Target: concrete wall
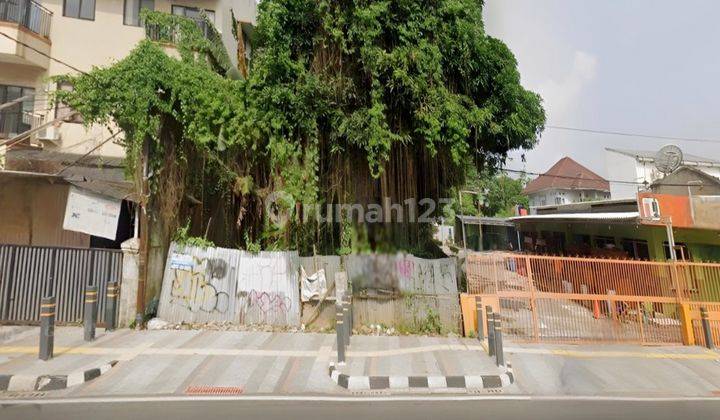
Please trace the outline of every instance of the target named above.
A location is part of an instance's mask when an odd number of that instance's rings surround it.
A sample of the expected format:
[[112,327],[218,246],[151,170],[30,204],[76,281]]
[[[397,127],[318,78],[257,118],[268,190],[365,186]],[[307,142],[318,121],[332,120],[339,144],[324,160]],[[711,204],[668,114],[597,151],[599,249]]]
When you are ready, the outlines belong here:
[[[362,325],[378,324],[410,331],[418,331],[431,322],[437,322],[444,332],[458,331],[460,323],[460,314],[457,284],[456,260],[452,258],[430,260],[418,258],[407,254],[388,255],[384,254],[368,254],[344,256],[344,264],[353,288],[354,320],[356,328]],[[308,274],[315,272],[314,267],[326,269],[326,277],[330,283],[339,267],[339,256],[320,256],[300,259]],[[313,325],[317,327],[334,327],[334,301],[323,304],[320,315]],[[309,314],[318,303],[312,302],[304,305],[303,316]]]

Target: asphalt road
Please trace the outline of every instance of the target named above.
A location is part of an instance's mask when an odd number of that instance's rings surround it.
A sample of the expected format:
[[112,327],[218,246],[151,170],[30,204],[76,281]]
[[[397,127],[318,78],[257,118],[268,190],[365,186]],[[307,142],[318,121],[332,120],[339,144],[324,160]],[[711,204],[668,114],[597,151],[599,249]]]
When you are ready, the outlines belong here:
[[527,418],[535,420],[548,419],[556,420],[569,419],[650,419],[655,420],[684,418],[703,419],[717,419],[720,412],[720,399],[669,400],[574,399],[512,398],[495,397],[471,400],[428,397],[424,399],[399,399],[390,400],[374,399],[356,400],[348,399],[304,398],[293,400],[238,399],[234,400],[213,399],[127,400],[98,400],[68,401],[56,404],[42,403],[21,403],[5,401],[0,406],[0,419],[54,419],[91,419],[95,420],[112,419],[152,420],[271,419],[285,420],[300,419],[324,420],[433,419],[508,419]]

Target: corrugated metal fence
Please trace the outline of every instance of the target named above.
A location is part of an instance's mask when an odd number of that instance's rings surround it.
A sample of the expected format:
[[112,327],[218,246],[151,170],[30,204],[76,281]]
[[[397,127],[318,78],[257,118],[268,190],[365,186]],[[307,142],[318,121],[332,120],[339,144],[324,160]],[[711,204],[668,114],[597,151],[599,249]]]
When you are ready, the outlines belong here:
[[187,247],[173,243],[168,254],[158,312],[158,316],[166,321],[176,323],[186,322],[191,323],[226,322],[250,325],[262,324],[269,325],[300,326],[299,258],[297,252],[262,252],[255,254],[234,249]]
[[43,296],[54,295],[57,301],[56,323],[72,323],[81,322],[83,311],[83,297],[86,284],[98,285],[99,300],[98,323],[103,325],[106,284],[110,281],[120,281],[122,269],[122,252],[118,250],[41,247],[10,245],[0,245],[0,323],[38,323],[40,319],[39,314],[40,301]]

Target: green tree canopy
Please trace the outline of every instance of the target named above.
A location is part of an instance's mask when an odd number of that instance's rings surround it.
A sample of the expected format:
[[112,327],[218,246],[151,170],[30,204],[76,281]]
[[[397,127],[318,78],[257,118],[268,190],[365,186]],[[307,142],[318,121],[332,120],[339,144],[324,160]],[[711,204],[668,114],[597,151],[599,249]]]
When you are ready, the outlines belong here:
[[[91,121],[116,120],[126,131],[128,151],[134,157],[143,141],[151,141],[156,170],[174,176],[155,176],[156,191],[166,192],[169,186],[180,183],[182,194],[174,194],[166,210],[192,216],[194,231],[208,231],[216,244],[241,244],[247,240],[306,250],[315,243],[319,252],[334,252],[347,239],[377,249],[410,249],[424,246],[431,229],[408,222],[370,225],[321,223],[297,220],[281,230],[269,225],[262,202],[271,192],[283,190],[300,202],[315,203],[403,204],[407,199],[444,199],[465,182],[468,171],[491,170],[503,164],[510,149],[533,148],[546,120],[539,95],[522,88],[515,58],[504,43],[485,34],[480,0],[263,0],[259,6],[258,24],[248,80],[230,81],[205,60],[185,53],[180,61],[169,58],[156,46],[144,41],[130,56],[113,66],[73,79],[77,90],[62,97]],[[200,210],[187,203],[189,196],[203,203]]]

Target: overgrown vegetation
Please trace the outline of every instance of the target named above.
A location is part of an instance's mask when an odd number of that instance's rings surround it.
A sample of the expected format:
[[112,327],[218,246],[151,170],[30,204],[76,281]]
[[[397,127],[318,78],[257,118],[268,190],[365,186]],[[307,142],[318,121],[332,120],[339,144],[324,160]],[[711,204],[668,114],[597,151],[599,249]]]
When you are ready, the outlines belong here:
[[180,245],[184,246],[204,248],[206,249],[216,246],[213,242],[201,237],[190,236],[189,231],[189,223],[185,225],[178,228],[172,238],[172,241]]
[[513,178],[504,174],[498,174],[491,170],[486,169],[480,173],[474,170],[469,171],[466,183],[460,188],[464,191],[470,191],[478,194],[464,194],[461,204],[456,192],[451,208],[446,209],[446,216],[449,222],[454,223],[454,215],[461,211],[465,215],[475,216],[508,217],[513,216],[515,207],[519,205],[528,208],[530,199],[522,192],[527,181],[525,177]]
[[[511,149],[533,147],[546,119],[539,96],[522,88],[515,58],[502,42],[485,34],[482,18],[482,2],[475,0],[402,1],[264,0],[260,5],[249,78],[235,81],[225,77],[223,67],[205,59],[206,45],[195,35],[176,38],[181,60],[168,57],[156,42],[142,41],[128,57],[110,67],[67,79],[75,85],[74,92],[59,92],[59,98],[80,112],[88,123],[113,121],[124,130],[129,173],[139,181],[143,145],[149,149],[150,196],[146,198],[152,217],[168,240],[182,220],[192,220],[187,234],[209,238],[219,245],[247,248],[299,249],[301,253],[347,253],[367,248],[380,251],[410,250],[424,256],[434,252],[430,226],[416,223],[327,223],[303,219],[302,208],[288,224],[280,227],[270,222],[263,200],[278,190],[307,205],[345,203],[378,204],[387,212],[389,203],[403,204],[408,199],[443,199],[464,183],[470,170],[491,172],[502,163]],[[193,33],[198,28],[173,17],[145,14],[146,24],[161,24]],[[431,215],[442,215],[438,208]]]

